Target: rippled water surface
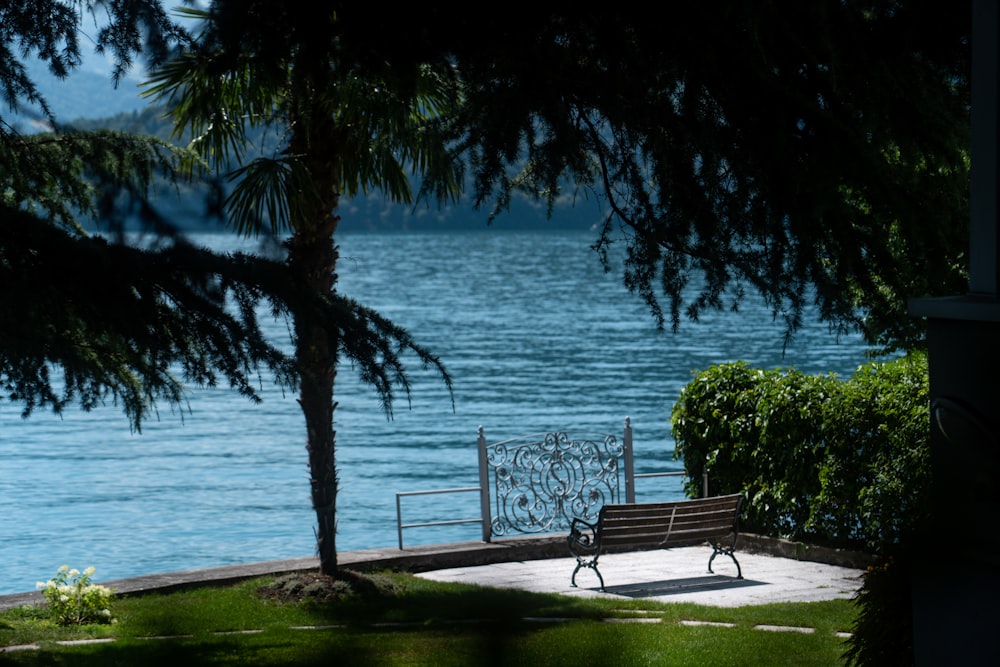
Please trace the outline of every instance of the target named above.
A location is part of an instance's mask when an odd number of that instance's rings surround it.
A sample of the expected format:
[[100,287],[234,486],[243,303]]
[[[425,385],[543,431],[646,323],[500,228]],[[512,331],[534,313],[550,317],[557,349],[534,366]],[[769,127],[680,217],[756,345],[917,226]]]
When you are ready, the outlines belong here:
[[[342,235],[340,290],[389,316],[442,358],[454,379],[454,408],[442,381],[433,373],[414,366],[412,402],[401,396],[389,421],[372,391],[356,381],[348,365],[338,375],[337,450],[340,477],[338,550],[343,551],[396,545],[395,492],[476,485],[476,430],[481,424],[490,440],[555,429],[620,433],[627,415],[633,423],[637,473],[677,469],[669,427],[670,408],[693,371],[738,358],[763,367],[794,365],[807,372],[849,374],[864,361],[864,346],[856,339],[837,339],[820,323],[809,323],[782,355],[783,331],[764,310],[747,305],[740,314],[712,313],[697,324],[685,323],[680,334],[658,332],[645,306],[622,287],[620,272],[605,274],[590,247],[595,235],[588,232],[518,232],[490,230],[464,233]],[[97,567],[97,580],[313,554],[314,522],[309,500],[303,427],[296,400],[264,383],[264,403],[256,406],[225,390],[192,390],[189,413],[172,413],[168,407],[139,434],[132,434],[120,410],[112,405],[87,414],[71,408],[61,417],[42,412],[22,421],[18,405],[4,405],[0,414],[0,594],[29,590],[63,564]],[[443,512],[462,519],[476,516],[475,495],[468,494],[403,505],[415,514]],[[478,539],[478,525],[408,530],[406,544]],[[680,497],[679,479],[639,479],[638,500]],[[287,325],[269,322],[275,336],[287,341]]]

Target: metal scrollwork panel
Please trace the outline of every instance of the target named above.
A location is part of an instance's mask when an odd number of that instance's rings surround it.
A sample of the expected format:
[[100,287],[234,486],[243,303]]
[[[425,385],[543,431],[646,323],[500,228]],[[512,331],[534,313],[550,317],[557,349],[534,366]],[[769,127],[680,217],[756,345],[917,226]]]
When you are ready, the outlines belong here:
[[602,436],[598,439],[572,439],[564,432],[546,433],[541,440],[499,443],[489,447],[487,459],[494,478],[493,492],[495,513],[492,519],[492,535],[501,536],[514,532],[533,534],[568,530],[573,517],[593,521],[603,505],[620,500],[620,459],[625,449],[615,435]]

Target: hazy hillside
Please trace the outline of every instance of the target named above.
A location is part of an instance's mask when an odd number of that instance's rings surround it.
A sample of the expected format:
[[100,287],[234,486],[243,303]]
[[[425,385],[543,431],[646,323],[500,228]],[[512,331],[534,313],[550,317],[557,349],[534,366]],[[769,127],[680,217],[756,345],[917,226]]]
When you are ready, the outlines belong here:
[[[152,107],[138,93],[138,78],[134,77],[122,82],[117,89],[112,86],[109,67],[90,67],[76,72],[64,80],[57,80],[39,67],[34,73],[41,89],[59,122],[67,126],[83,130],[109,129],[146,134],[168,139],[173,128],[160,110]],[[413,207],[389,204],[382,197],[370,196],[343,201],[340,210],[343,230],[430,230],[483,228],[487,223],[487,210],[474,210],[469,202],[441,209],[434,204]],[[601,220],[600,212],[592,201],[558,207],[549,220],[543,205],[524,199],[513,206],[511,212],[501,217],[495,224],[504,228],[547,227],[590,228]],[[157,207],[181,228],[218,227],[219,222],[205,217],[207,188],[184,189],[180,194],[165,187],[155,201]]]
[[96,56],[89,57],[84,65],[65,79],[58,79],[50,74],[45,66],[39,63],[29,67],[29,72],[47,101],[57,120],[64,123],[81,118],[93,119],[144,108],[147,102],[139,96],[139,75],[134,75],[120,82],[116,89],[111,78],[111,68]]

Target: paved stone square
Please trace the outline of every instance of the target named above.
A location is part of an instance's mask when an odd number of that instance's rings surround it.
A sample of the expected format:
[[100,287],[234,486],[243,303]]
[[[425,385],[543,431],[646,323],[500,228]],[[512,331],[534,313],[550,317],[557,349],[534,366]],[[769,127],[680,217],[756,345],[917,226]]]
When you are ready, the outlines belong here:
[[583,567],[576,576],[577,588],[570,587],[570,580],[576,561],[572,557],[522,561],[428,571],[416,575],[427,579],[586,597],[603,596],[651,599],[664,602],[688,602],[725,607],[766,604],[776,602],[804,602],[853,597],[861,585],[863,570],[759,554],[736,553],[745,579],[737,579],[736,567],[728,557],[719,555],[713,562],[714,575],[706,570],[711,548],[705,545],[672,549],[602,555],[598,564],[606,585],[605,593],[600,591],[598,578],[592,570]]

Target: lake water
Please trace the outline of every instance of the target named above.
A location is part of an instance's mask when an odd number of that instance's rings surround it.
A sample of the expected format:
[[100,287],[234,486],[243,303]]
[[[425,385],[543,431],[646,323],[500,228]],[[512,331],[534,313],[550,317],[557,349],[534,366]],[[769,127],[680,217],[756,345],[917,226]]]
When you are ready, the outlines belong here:
[[[591,248],[592,232],[519,232],[490,229],[466,233],[342,234],[340,290],[390,317],[441,357],[454,378],[454,408],[441,380],[414,365],[412,403],[401,396],[389,421],[371,390],[357,382],[346,365],[338,373],[337,450],[340,477],[338,551],[396,545],[395,492],[477,485],[476,436],[481,424],[489,441],[549,430],[621,433],[625,417],[632,418],[637,473],[677,469],[669,425],[671,406],[693,371],[740,358],[760,367],[795,366],[808,373],[835,372],[845,377],[866,359],[859,339],[836,337],[818,322],[809,322],[783,354],[783,330],[764,309],[748,304],[740,314],[710,313],[699,323],[685,323],[679,335],[658,331],[644,304],[622,286],[620,270],[605,275]],[[163,412],[134,435],[118,407],[110,406],[88,413],[70,408],[61,418],[44,412],[22,421],[18,405],[6,404],[0,414],[0,594],[30,590],[64,563],[80,569],[94,565],[99,580],[314,554],[314,521],[310,504],[302,421],[294,395],[285,395],[264,382],[264,403],[256,406],[225,390],[192,390],[189,413]],[[475,493],[404,504],[404,521],[439,519],[435,511],[471,518],[477,514]],[[478,525],[407,530],[406,545],[479,539]],[[639,479],[638,500],[681,498],[680,478]],[[285,323],[268,323],[276,336],[288,337]]]

